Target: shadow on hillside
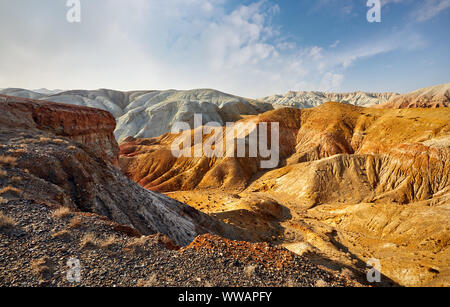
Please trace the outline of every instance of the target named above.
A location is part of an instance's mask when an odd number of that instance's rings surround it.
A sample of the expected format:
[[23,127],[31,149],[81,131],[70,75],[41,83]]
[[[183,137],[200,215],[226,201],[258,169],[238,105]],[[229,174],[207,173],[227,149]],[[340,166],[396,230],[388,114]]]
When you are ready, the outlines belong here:
[[326,257],[312,253],[307,253],[303,255],[307,257],[316,265],[321,265],[329,269],[342,272],[342,270],[349,272],[362,284],[364,285],[376,287],[402,287],[398,283],[394,281],[385,275],[381,273],[381,283],[369,283],[367,280],[367,270],[370,269],[364,261],[354,254],[350,252],[348,248],[336,239],[337,233],[333,232],[328,235],[332,244],[336,246],[340,250],[345,253],[349,254],[350,259],[354,260],[354,267],[348,266],[336,261],[334,261]]
[[352,259],[355,259],[359,262],[355,265],[357,269],[353,267],[345,265],[339,262],[335,261],[323,256],[312,253],[306,253],[302,255],[307,258],[313,263],[325,267],[333,271],[340,272],[346,271],[351,272],[351,276],[348,277],[356,280],[363,285],[367,286],[376,287],[403,287],[385,275],[381,273],[381,283],[370,283],[367,281],[366,270],[368,270],[366,263],[359,258],[353,254],[351,254]]
[[292,218],[289,208],[282,206],[282,211],[281,218],[276,218],[272,216],[243,209],[242,209],[210,214],[211,216],[231,225],[238,227],[242,232],[245,241],[256,243],[257,242],[269,242],[275,244],[280,243],[280,240],[284,234],[284,229],[281,225],[282,222]]

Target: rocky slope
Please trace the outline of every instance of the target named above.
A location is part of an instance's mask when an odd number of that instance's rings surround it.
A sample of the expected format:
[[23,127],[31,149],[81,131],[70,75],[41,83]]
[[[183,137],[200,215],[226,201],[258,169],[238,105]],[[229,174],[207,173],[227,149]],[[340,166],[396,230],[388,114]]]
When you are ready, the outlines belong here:
[[[313,265],[306,257],[298,256],[284,249],[266,244],[255,244],[231,241],[216,236],[206,235],[196,238],[193,243],[182,249],[175,245],[166,236],[160,235],[141,236],[133,231],[97,215],[59,210],[31,200],[11,200],[1,204],[0,211],[15,218],[14,224],[7,227],[0,227],[0,287],[33,287],[37,286],[54,287],[69,287],[73,286],[94,287],[213,287],[252,286],[256,287],[333,286],[340,287],[361,285],[348,272],[336,273],[322,266]],[[70,268],[68,261],[75,258],[80,262],[80,282],[70,282],[66,276]]]
[[2,96],[0,102],[0,138],[1,188],[0,196],[6,200],[24,199],[54,206],[64,206],[76,210],[95,213],[105,216],[118,223],[133,227],[143,234],[164,233],[179,245],[187,245],[198,235],[208,232],[239,238],[239,233],[233,228],[183,204],[159,194],[144,189],[128,179],[114,166],[117,162],[118,147],[113,135],[115,124],[114,118],[105,111],[83,107],[6,97]]
[[371,106],[385,103],[390,99],[399,95],[395,93],[368,93],[364,92],[342,93],[312,92],[307,92],[303,91],[299,92],[290,91],[284,95],[276,95],[259,99],[264,102],[269,103],[275,107],[311,108],[316,107],[326,102],[332,101],[345,103],[357,106]]
[[402,109],[407,108],[435,108],[450,107],[450,83],[448,83],[417,90],[411,93],[391,98],[387,103],[380,105],[381,108],[398,108]]
[[169,148],[176,136],[170,134],[151,139],[130,139],[121,145],[120,167],[135,181],[151,190],[162,191],[175,198],[253,234],[255,240],[265,240],[284,245],[299,253],[317,253],[355,270],[361,270],[369,258],[381,259],[384,274],[402,285],[448,285],[449,264],[450,194],[450,136],[449,109],[422,109],[390,110],[362,108],[340,103],[327,103],[313,109],[280,109],[245,119],[241,122],[280,122],[280,165],[271,171],[258,168],[260,158],[174,158]]

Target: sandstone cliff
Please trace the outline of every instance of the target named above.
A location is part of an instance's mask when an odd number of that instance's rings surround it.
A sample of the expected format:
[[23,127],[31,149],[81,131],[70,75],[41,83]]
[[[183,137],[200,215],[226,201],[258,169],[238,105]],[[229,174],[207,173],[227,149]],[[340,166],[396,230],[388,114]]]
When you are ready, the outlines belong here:
[[0,100],[2,111],[0,114],[0,125],[4,128],[36,129],[48,132],[58,136],[67,137],[74,141],[82,144],[88,147],[104,160],[118,166],[118,146],[113,133],[116,125],[114,117],[106,111],[84,107],[74,107],[69,105],[25,99],[14,97],[0,95]]

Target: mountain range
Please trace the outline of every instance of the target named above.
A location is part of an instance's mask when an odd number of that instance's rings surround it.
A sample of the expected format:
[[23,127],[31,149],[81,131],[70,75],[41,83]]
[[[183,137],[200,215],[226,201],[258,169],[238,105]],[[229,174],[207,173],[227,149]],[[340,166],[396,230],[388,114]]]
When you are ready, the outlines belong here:
[[[120,163],[122,171],[134,181],[152,191],[161,192],[225,222],[245,230],[248,240],[265,241],[284,246],[302,255],[316,254],[357,272],[363,270],[368,259],[381,259],[383,273],[398,284],[409,286],[448,285],[450,251],[449,247],[450,219],[450,108],[375,109],[333,102],[329,102],[311,109],[282,108],[242,119],[239,123],[280,123],[280,164],[271,170],[260,168],[260,157],[191,157],[176,157],[171,154],[171,146],[178,135],[168,134],[149,139],[128,139],[120,145]],[[238,138],[247,138],[253,131],[245,131]],[[315,257],[316,263],[321,263],[320,257]]]
[[193,127],[194,114],[202,114],[203,124],[213,121],[223,125],[227,122],[234,122],[242,119],[246,116],[255,115],[279,108],[288,107],[304,109],[316,107],[326,102],[331,101],[366,107],[375,106],[383,108],[394,108],[410,106],[448,106],[450,98],[449,92],[450,84],[445,84],[403,95],[392,93],[367,93],[363,92],[343,93],[308,92],[289,92],[284,95],[276,95],[258,99],[250,99],[232,95],[211,89],[199,89],[182,91],[176,90],[169,90],[161,91],[153,90],[124,92],[106,89],[92,90],[76,90],[66,91],[41,89],[34,91],[23,89],[12,88],[0,90],[0,94],[11,96],[57,102],[96,108],[108,111],[114,116],[117,122],[117,126],[114,134],[117,140],[121,141],[128,137],[145,138],[156,137],[171,131],[175,122],[187,122]]
[[[354,93],[350,94],[296,93],[255,100],[234,96],[213,90],[120,92],[110,90],[50,92],[42,90],[5,89],[0,97],[0,259],[1,285],[68,285],[58,274],[66,267],[67,253],[79,255],[92,272],[83,281],[83,285],[136,285],[140,283],[155,285],[221,285],[366,285],[366,262],[379,258],[384,285],[423,286],[448,286],[450,273],[449,253],[450,213],[450,110],[448,106],[448,84],[412,92],[406,95]],[[270,169],[261,168],[261,156],[200,157],[177,157],[172,154],[172,144],[180,135],[168,133],[175,121],[185,121],[191,124],[194,113],[201,113],[205,121],[236,122],[252,129],[239,131],[233,138],[246,146],[246,153],[250,152],[248,137],[256,128],[251,124],[268,123],[267,130],[278,122],[280,133],[279,164]],[[320,102],[319,99],[348,99],[344,102]]]
[[222,124],[239,120],[246,116],[260,114],[281,107],[312,108],[328,101],[335,101],[360,106],[377,105],[385,103],[391,98],[398,95],[394,93],[384,93],[380,94],[359,92],[342,94],[318,92],[290,92],[283,96],[279,95],[257,99],[250,99],[237,96],[210,89],[199,89],[183,91],[172,90],[160,91],[137,91],[123,92],[105,89],[95,90],[76,90],[66,91],[42,89],[33,91],[24,89],[10,88],[0,90],[0,94],[11,96],[57,102],[97,108],[110,112],[118,120],[115,135],[119,141],[129,137],[155,137],[171,131],[174,122],[188,122],[193,124],[193,114],[202,114],[204,120],[203,124],[212,121]]

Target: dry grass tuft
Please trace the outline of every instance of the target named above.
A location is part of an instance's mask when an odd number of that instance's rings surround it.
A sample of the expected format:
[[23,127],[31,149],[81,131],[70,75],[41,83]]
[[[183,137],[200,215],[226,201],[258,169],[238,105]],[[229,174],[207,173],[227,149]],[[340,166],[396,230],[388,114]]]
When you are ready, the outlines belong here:
[[100,247],[105,249],[109,249],[114,247],[118,245],[118,237],[114,235],[112,235],[100,243]]
[[148,279],[144,280],[139,280],[136,286],[139,287],[143,288],[154,287],[157,285],[157,276],[154,272]]
[[88,233],[84,235],[80,242],[80,245],[81,249],[96,249],[98,246],[97,238],[96,237],[93,233]]
[[21,195],[22,191],[22,190],[19,189],[11,186],[7,186],[9,187],[5,187],[1,189],[0,190],[0,194],[12,193],[14,194]]
[[136,238],[124,248],[124,251],[136,254],[141,254],[145,253],[145,247],[148,240],[148,238],[144,236],[140,237],[142,238]]
[[67,142],[67,141],[60,139],[53,139],[52,142],[56,144],[66,144]]
[[39,140],[39,142],[44,143],[48,143],[52,141],[52,139],[47,137],[40,137]]
[[46,257],[43,257],[37,260],[33,260],[31,263],[31,268],[33,273],[42,278],[47,279],[51,278],[53,274],[53,269],[54,265],[50,259]]
[[72,239],[72,235],[71,234],[68,230],[64,230],[57,232],[53,234],[52,233],[52,238],[53,238],[65,241],[70,241]]
[[23,154],[27,152],[27,150],[22,148],[16,148],[18,149],[14,148],[16,149],[9,149],[9,151],[7,152],[19,154]]
[[51,215],[55,218],[61,218],[59,219],[65,218],[71,216],[72,216],[72,212],[71,212],[70,208],[66,207],[61,207],[57,209]]
[[77,217],[72,218],[72,219],[69,223],[68,227],[73,229],[82,227],[83,223],[81,218],[77,216]]
[[250,277],[254,276],[256,270],[256,266],[254,265],[249,265],[245,267],[244,272],[248,277]]
[[327,282],[322,279],[320,279],[316,281],[315,286],[316,287],[327,287],[329,286]]
[[21,181],[22,183],[23,178],[19,176],[13,176],[12,178],[11,176],[11,181],[20,183]]
[[0,164],[9,165],[9,166],[13,166],[17,165],[17,158],[10,156],[0,156]]
[[0,210],[0,230],[12,228],[15,226],[15,221],[11,218],[4,214]]
[[287,278],[289,279],[286,282],[285,287],[289,288],[293,288],[298,287],[298,286],[295,281],[291,278]]

